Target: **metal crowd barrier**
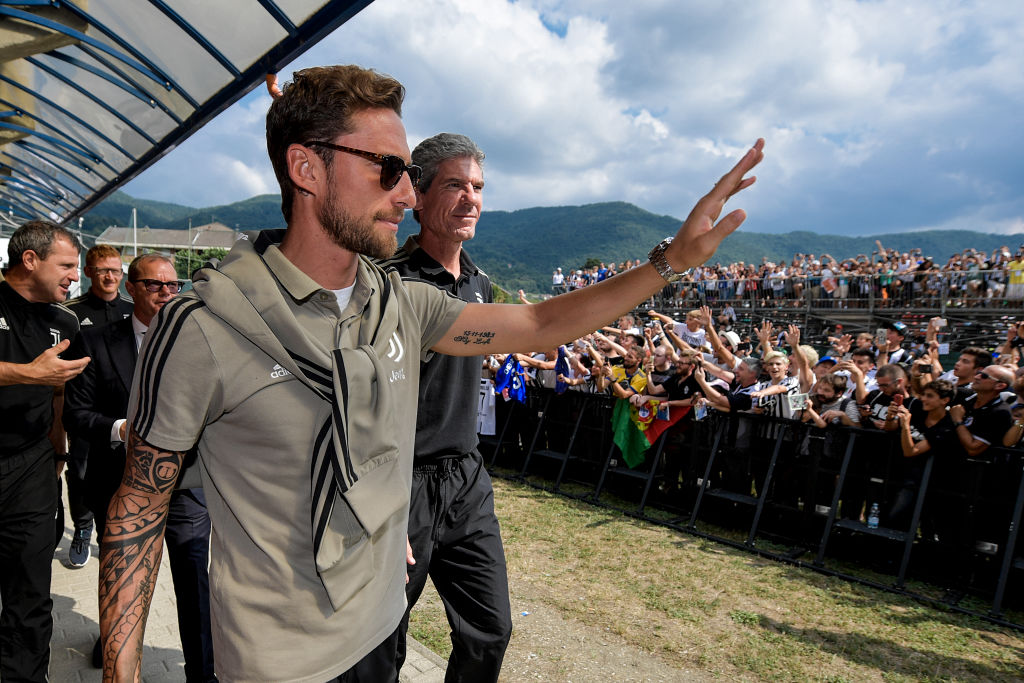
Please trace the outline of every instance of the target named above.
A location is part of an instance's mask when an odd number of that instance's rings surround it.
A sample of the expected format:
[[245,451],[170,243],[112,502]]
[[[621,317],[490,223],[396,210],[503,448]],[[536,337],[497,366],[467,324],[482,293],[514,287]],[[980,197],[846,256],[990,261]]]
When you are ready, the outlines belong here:
[[738,308],[860,309],[869,313],[885,313],[910,307],[928,310],[944,315],[948,309],[969,308],[1010,308],[1021,309],[1024,305],[1024,290],[1007,287],[1008,272],[1000,270],[971,271],[942,271],[904,276],[871,274],[840,274],[826,287],[819,275],[780,278],[781,288],[773,288],[770,281],[762,277],[674,282],[655,297],[655,304],[661,308],[676,309],[692,308],[700,305],[723,306],[728,303]]
[[[611,417],[615,399],[609,396],[571,391],[562,394],[531,387],[524,404],[498,401],[497,435],[481,438],[480,450],[495,473],[767,557],[922,600],[1024,631],[1024,625],[1004,616],[1007,601],[1018,615],[1024,608],[1024,546],[1017,543],[1024,502],[1024,451],[992,447],[979,458],[951,458],[940,453],[918,459],[903,458],[897,433],[842,427],[817,428],[810,424],[742,413],[718,414],[701,421],[684,420],[661,435],[635,469],[627,467],[613,441]],[[907,588],[908,577],[947,590],[941,599]],[[895,577],[890,585],[848,572],[850,564]],[[991,605],[987,611],[972,610],[957,603],[967,593]],[[865,523],[873,503],[881,510],[877,526]]]

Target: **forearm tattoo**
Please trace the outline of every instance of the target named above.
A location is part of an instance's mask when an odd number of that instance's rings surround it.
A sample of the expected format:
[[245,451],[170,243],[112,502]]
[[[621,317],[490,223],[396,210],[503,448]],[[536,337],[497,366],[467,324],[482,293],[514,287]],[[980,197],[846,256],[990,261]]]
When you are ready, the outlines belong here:
[[464,330],[461,334],[454,337],[452,341],[466,345],[474,344],[479,345],[489,345],[494,337],[496,332],[490,331],[478,331]]
[[104,535],[101,541],[101,560],[99,581],[101,630],[104,635],[104,680],[139,680],[144,630],[162,553],[163,536],[170,496],[181,469],[184,453],[159,450],[147,444],[132,429],[128,442],[129,454],[122,482],[109,507]]

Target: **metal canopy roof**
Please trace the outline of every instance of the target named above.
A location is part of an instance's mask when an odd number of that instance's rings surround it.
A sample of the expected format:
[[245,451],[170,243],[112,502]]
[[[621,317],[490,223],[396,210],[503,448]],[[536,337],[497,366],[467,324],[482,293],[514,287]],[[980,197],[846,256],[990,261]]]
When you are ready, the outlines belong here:
[[39,217],[64,223],[81,214],[163,156],[216,115],[368,5],[371,0],[0,0],[0,220],[16,224]]

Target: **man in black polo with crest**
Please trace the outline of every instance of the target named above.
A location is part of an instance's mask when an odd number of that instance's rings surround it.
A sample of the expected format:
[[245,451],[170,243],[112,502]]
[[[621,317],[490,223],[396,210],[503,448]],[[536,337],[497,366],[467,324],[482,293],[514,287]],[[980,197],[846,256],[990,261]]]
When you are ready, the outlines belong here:
[[12,235],[8,248],[10,268],[0,286],[0,492],[0,672],[1,681],[46,681],[52,630],[51,565],[55,545],[54,518],[58,497],[57,481],[66,459],[63,431],[54,430],[54,404],[61,399],[64,383],[82,371],[90,359],[70,361],[59,358],[79,331],[78,319],[63,304],[72,283],[78,280],[80,244],[72,232],[47,221],[29,221]]
[[[477,447],[476,416],[482,355],[459,357],[436,354],[421,366],[409,530],[409,540],[416,563],[409,566],[408,607],[402,623],[398,659],[399,669],[404,661],[409,612],[421,594],[429,573],[445,606],[452,629],[453,648],[448,665],[446,680],[496,681],[512,628],[504,554],[498,521],[493,510],[493,489]],[[474,265],[461,244],[473,238],[482,207],[484,153],[466,136],[442,133],[421,142],[412,153],[412,162],[422,168],[414,216],[420,225],[419,235],[410,238],[383,267],[396,269],[405,279],[424,280],[471,304],[492,302],[492,289],[488,276]]]

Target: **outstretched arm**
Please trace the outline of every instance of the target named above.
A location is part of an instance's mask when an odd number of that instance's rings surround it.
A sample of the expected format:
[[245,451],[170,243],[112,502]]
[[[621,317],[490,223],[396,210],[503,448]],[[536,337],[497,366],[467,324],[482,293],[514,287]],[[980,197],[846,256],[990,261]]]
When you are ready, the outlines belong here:
[[180,473],[185,453],[160,450],[144,442],[132,428],[129,435],[127,461],[121,485],[109,505],[105,533],[101,544],[99,590],[101,636],[103,645],[104,681],[137,681],[140,677],[144,631],[162,554],[163,538],[170,498]]
[[[652,264],[648,263],[594,285],[529,306],[482,304],[469,304],[462,311],[451,328],[433,347],[434,351],[451,355],[475,355],[481,352],[477,345],[464,342],[466,337],[487,339],[494,352],[528,348],[551,348],[595,329],[610,318],[623,314],[665,287],[665,281]],[[723,239],[737,229],[746,217],[745,211],[737,209],[718,220],[726,202],[730,197],[753,184],[755,177],[743,177],[762,160],[764,140],[759,139],[747,153],[695,206],[666,250],[665,257],[673,269],[679,272],[703,263],[713,254]],[[462,334],[469,329],[470,335]]]
[[727,349],[726,349],[714,327],[711,307],[705,306],[701,306],[701,311],[707,337],[712,347],[713,351],[717,356],[727,367],[732,368],[735,366],[735,356]]

